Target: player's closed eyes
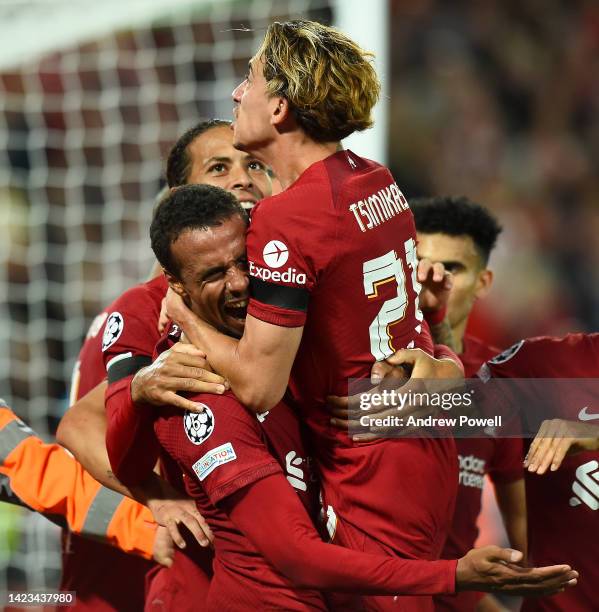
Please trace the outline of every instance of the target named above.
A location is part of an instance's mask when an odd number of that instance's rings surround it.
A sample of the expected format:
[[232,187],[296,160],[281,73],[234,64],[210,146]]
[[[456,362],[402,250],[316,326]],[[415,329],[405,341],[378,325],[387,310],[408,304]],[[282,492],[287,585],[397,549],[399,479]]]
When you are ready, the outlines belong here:
[[[223,279],[227,272],[229,268],[215,268],[207,272],[199,281],[199,285],[206,283],[215,282]],[[243,272],[248,272],[248,259],[244,256],[236,261],[236,266]]]

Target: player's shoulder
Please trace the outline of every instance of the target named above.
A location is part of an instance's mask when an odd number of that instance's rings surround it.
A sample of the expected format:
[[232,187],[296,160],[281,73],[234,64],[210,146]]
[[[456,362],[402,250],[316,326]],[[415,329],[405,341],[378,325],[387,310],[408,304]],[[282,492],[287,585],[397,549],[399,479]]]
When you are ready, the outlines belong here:
[[140,307],[147,303],[149,297],[152,304],[160,303],[168,288],[168,284],[164,275],[162,275],[143,283],[138,284],[128,289],[115,299],[105,310],[108,312],[120,309],[126,310],[132,313],[138,313]]
[[143,347],[143,351],[151,355],[155,345],[160,337],[158,330],[158,321],[162,299],[165,295],[167,287],[165,279],[157,278],[151,281],[137,285],[127,290],[112,303],[105,311],[106,315],[102,340],[102,352],[104,353],[112,347],[111,352],[120,351],[120,347],[117,343],[129,345],[133,342],[138,348]]
[[599,355],[599,334],[571,333],[564,336],[540,336],[523,339],[517,342],[487,362],[483,368],[488,367],[495,376],[526,377],[551,377],[562,372],[563,376],[572,366],[575,361],[584,360],[588,355]]
[[326,181],[326,173],[323,166],[316,167],[312,166],[294,183],[282,192],[263,199],[253,209],[251,215],[251,222],[266,219],[271,223],[276,222],[280,219],[296,220],[306,220],[306,212],[312,208],[321,207],[323,202],[331,200],[331,193]]
[[222,395],[217,394],[203,393],[191,395],[188,398],[201,408],[204,414],[207,414],[212,421],[221,420],[230,426],[234,423],[241,427],[247,426],[258,427],[258,421],[254,413],[249,411],[238,399],[232,391],[228,390]]
[[563,336],[540,336],[528,338],[521,341],[519,351],[521,357],[525,356],[538,358],[537,364],[541,365],[542,361],[564,358],[568,359],[573,354],[579,354],[584,351],[597,351],[599,348],[599,334],[570,333]]
[[480,361],[483,362],[491,359],[502,352],[499,348],[487,343],[480,339],[469,334],[465,334],[463,341],[463,355],[467,357],[480,358]]
[[223,440],[261,443],[262,436],[258,421],[255,416],[248,411],[230,391],[222,395],[203,393],[188,396],[203,412],[182,411],[173,407],[164,407],[158,412],[154,422],[154,429],[162,445],[169,451],[176,448],[178,453],[185,452],[196,454],[198,447],[206,448],[221,444]]

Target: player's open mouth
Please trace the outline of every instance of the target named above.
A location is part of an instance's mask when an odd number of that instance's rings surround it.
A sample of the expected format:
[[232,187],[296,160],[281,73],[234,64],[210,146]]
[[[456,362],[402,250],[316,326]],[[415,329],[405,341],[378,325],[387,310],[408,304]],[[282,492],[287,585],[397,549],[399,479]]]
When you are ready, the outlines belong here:
[[249,200],[239,200],[240,205],[246,210],[252,209],[255,206],[256,202],[255,200],[251,200],[247,199]]
[[223,309],[226,314],[231,317],[242,320],[246,318],[248,302],[248,299],[244,299],[236,302],[230,302],[224,305]]

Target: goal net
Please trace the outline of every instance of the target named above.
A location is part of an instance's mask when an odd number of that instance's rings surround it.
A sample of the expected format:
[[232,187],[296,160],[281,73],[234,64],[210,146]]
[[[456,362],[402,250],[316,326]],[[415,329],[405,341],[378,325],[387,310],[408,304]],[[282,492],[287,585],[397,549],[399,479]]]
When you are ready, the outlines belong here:
[[[335,0],[52,0],[24,1],[0,4],[0,31],[3,40],[0,56],[0,286],[0,394],[37,432],[49,437],[67,406],[70,374],[88,325],[98,311],[127,288],[147,278],[152,262],[148,233],[154,198],[161,186],[163,162],[170,146],[186,128],[203,118],[231,116],[230,94],[246,70],[247,62],[270,20],[304,17],[335,23]],[[0,504],[0,591],[56,586],[60,570],[57,530],[41,517]]]

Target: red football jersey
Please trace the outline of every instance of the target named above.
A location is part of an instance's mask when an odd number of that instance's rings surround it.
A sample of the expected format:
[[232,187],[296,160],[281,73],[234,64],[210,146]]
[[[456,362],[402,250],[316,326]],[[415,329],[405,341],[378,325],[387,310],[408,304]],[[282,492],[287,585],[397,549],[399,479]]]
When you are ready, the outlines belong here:
[[367,444],[353,444],[345,433],[331,427],[324,405],[326,395],[347,395],[349,378],[367,378],[373,362],[384,358],[401,348],[418,346],[432,353],[432,342],[418,307],[416,233],[409,205],[386,167],[361,158],[350,151],[342,151],[310,166],[286,191],[260,202],[253,210],[247,243],[252,298],[247,313],[261,320],[280,326],[304,326],[303,336],[292,371],[290,389],[312,434],[327,503],[348,526],[337,532],[336,540],[347,546],[360,548],[364,534],[378,542],[385,552],[413,558],[432,558],[439,555],[453,507],[457,476],[455,448],[452,440],[383,440]]
[[[77,591],[77,610],[109,611],[134,610],[144,610],[144,577],[153,564],[140,558],[129,555],[110,546],[79,536],[63,532],[63,570],[60,589]],[[95,318],[89,330],[74,371],[70,395],[72,404],[103,381],[107,376],[104,360],[107,351],[118,351],[122,348],[124,353],[131,349],[130,336],[139,335],[134,345],[135,355],[142,355],[142,344],[153,326],[154,339],[148,340],[146,358],[151,357],[155,342],[158,337],[157,324],[161,301],[167,290],[167,281],[162,276],[133,288],[125,293]],[[143,334],[134,331],[139,319],[143,320],[147,329]],[[109,329],[105,328],[109,320]],[[126,576],[126,585],[122,580]]]
[[[599,451],[591,451],[566,456],[559,470],[540,475],[525,472],[528,520],[529,558],[534,565],[568,563],[581,573],[577,586],[551,598],[532,598],[525,601],[522,609],[528,612],[539,611],[588,612],[597,608],[596,586],[599,582],[599,566],[596,561],[594,538],[599,528]],[[571,334],[561,338],[542,337],[521,341],[482,367],[479,376],[484,380],[490,378],[572,378],[599,379],[599,334]],[[592,421],[595,416],[599,419],[599,406],[596,381],[582,381],[578,386],[557,387],[551,396],[554,405],[550,407],[552,414],[568,420]],[[543,414],[526,414],[526,419],[536,418],[540,427]],[[526,393],[528,388],[522,383],[522,394]],[[519,401],[527,403],[524,395]]]
[[[494,484],[506,484],[524,477],[522,462],[523,458],[523,447],[522,440],[518,438],[504,438],[483,437],[479,438],[459,438],[455,440],[458,454],[459,470],[459,483],[455,511],[450,531],[442,553],[442,558],[449,559],[460,558],[473,548],[478,535],[477,520],[481,510],[481,500],[484,477],[487,473]],[[470,377],[474,376],[484,362],[501,352],[471,336],[464,336],[463,353],[459,355],[465,369],[465,376]],[[474,610],[481,595],[475,592],[461,592],[454,595],[435,597],[435,609],[459,612]]]
[[209,523],[215,535],[215,550],[214,573],[208,596],[208,609],[279,609],[290,610],[327,609],[319,592],[295,588],[288,579],[272,568],[247,537],[242,534],[219,507],[219,502],[241,489],[271,474],[284,472],[308,511],[314,513],[317,502],[317,490],[311,477],[308,458],[303,447],[297,419],[291,410],[283,404],[262,415],[250,415],[229,391],[223,396],[206,394],[194,395],[193,400],[205,404],[205,412],[201,414],[184,413],[176,409],[162,409],[155,423],[155,431],[163,448],[178,464],[183,472],[187,493],[196,500],[199,511]]

